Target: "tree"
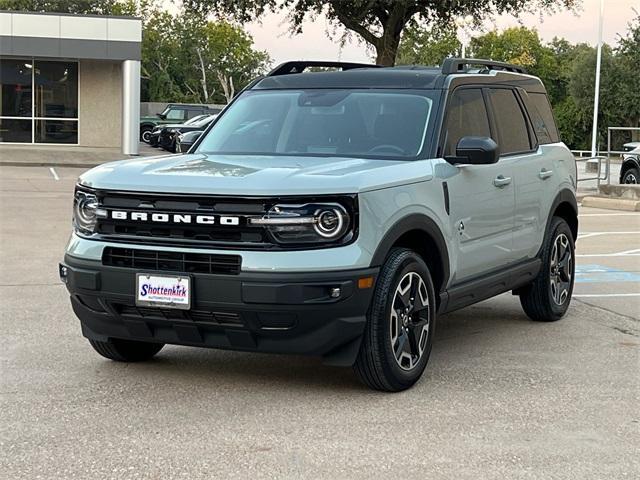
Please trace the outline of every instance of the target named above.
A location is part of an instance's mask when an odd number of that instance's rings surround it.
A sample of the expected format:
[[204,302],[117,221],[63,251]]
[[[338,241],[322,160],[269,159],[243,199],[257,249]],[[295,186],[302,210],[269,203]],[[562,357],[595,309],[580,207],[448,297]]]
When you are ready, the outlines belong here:
[[443,27],[423,28],[414,25],[406,28],[402,36],[398,51],[396,63],[400,65],[410,65],[414,64],[425,65],[441,65],[445,58],[457,55],[461,50],[461,44],[457,37],[455,28],[448,26]]
[[113,14],[113,8],[120,2],[117,0],[0,0],[0,10],[26,11],[43,12],[83,14],[96,14],[100,15]]
[[383,0],[257,0],[250,2],[243,0],[183,0],[185,7],[206,14],[212,13],[222,16],[228,15],[241,22],[251,21],[268,11],[288,11],[294,33],[301,33],[304,18],[322,16],[326,18],[334,25],[341,26],[358,35],[376,51],[376,62],[381,65],[390,66],[394,65],[402,34],[406,26],[419,24],[428,25],[450,24],[455,17],[461,15],[471,15],[479,21],[488,16],[506,13],[514,14],[563,8],[574,8],[581,0]]

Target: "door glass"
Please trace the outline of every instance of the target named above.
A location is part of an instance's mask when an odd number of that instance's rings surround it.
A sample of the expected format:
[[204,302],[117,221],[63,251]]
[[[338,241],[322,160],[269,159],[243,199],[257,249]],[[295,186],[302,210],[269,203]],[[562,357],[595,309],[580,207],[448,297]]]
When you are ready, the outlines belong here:
[[172,109],[167,113],[166,118],[168,120],[184,120],[185,116],[185,112],[184,110]]
[[0,62],[0,87],[1,91],[0,100],[0,116],[4,116],[31,117],[32,91],[31,85],[32,77],[32,70],[33,66],[31,60],[14,60],[2,59]]
[[461,138],[467,136],[491,137],[486,107],[481,89],[458,89],[453,92],[449,105],[446,132],[446,141],[444,155],[455,155],[456,151],[456,145]]
[[61,62],[35,61],[35,93],[36,117],[50,117],[77,118],[78,112],[78,81],[77,62]]
[[495,119],[498,130],[498,135],[500,139],[499,145],[501,155],[530,151],[531,147],[526,120],[518,102],[515,96],[515,91],[508,89],[491,89],[490,94]]

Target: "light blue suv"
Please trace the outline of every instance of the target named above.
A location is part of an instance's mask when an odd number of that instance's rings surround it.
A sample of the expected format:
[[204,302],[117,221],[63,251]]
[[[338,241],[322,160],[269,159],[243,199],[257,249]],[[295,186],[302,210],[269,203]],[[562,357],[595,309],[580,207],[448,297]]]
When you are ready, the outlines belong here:
[[171,155],[110,163],[92,169],[80,177],[74,198],[74,228],[60,271],[85,335],[99,354],[119,362],[151,359],[166,344],[321,356],[331,365],[350,366],[369,387],[387,391],[405,390],[420,378],[430,355],[437,316],[508,291],[518,295],[525,312],[534,321],[560,320],[570,304],[574,279],[574,246],[578,227],[575,160],[560,140],[541,80],[512,65],[483,60],[447,59],[441,68],[411,67],[380,68],[368,65],[327,62],[287,62],[253,83],[237,96],[185,155]]

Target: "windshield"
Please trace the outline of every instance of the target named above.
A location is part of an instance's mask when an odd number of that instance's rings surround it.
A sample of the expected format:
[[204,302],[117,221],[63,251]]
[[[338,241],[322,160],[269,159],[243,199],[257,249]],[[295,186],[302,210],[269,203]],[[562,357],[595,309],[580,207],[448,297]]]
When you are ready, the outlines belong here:
[[235,101],[221,117],[200,144],[198,151],[209,153],[234,154],[380,157],[406,159],[418,156],[424,142],[433,102],[429,91],[416,92],[395,90],[341,90],[316,89],[312,90],[278,91],[248,91]]

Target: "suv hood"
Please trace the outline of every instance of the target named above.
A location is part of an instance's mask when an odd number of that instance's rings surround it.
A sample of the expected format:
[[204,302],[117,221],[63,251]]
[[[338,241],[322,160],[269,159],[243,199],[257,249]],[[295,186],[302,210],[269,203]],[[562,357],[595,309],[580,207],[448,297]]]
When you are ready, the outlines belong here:
[[426,160],[414,161],[378,160],[334,157],[260,156],[187,154],[189,155],[167,155],[107,163],[85,172],[79,179],[79,183],[85,186],[100,189],[172,193],[186,193],[245,196],[250,195],[301,195],[355,193],[430,180],[433,173],[432,161]]

